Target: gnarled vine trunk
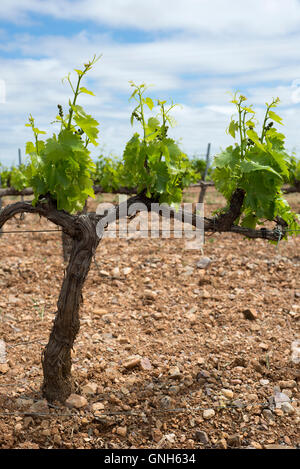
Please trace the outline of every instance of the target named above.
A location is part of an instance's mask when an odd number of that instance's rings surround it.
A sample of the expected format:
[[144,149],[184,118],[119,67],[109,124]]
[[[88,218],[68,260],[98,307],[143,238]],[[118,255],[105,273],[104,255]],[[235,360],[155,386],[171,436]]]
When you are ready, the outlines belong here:
[[92,259],[99,241],[96,233],[95,226],[88,216],[79,216],[76,222],[78,235],[73,238],[72,248],[69,262],[63,282],[57,305],[57,311],[53,326],[48,343],[43,352],[42,359],[42,363],[44,375],[44,379],[42,387],[43,394],[49,402],[56,400],[63,402],[69,396],[72,391],[71,364],[71,350],[76,337],[79,331],[80,324],[79,317],[79,311],[82,300],[82,289],[89,270]]

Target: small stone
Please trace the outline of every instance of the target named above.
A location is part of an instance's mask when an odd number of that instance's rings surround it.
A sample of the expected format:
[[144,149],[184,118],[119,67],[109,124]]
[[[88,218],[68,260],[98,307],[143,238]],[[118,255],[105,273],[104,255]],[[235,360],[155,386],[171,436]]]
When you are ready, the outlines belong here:
[[267,351],[269,348],[268,344],[266,344],[262,342],[258,344],[261,349],[265,351]]
[[260,382],[261,385],[264,386],[268,385],[270,381],[266,379],[261,379]]
[[146,299],[147,300],[155,301],[157,297],[157,293],[155,291],[149,290],[146,289],[142,295],[142,297]]
[[47,401],[44,398],[43,400],[39,400],[33,403],[28,410],[28,413],[35,414],[47,414],[49,413],[49,409]]
[[253,441],[251,441],[250,446],[256,449],[263,449],[262,445],[257,442]]
[[191,325],[193,325],[197,324],[198,320],[198,318],[196,314],[192,313],[187,313],[186,318],[190,321]]
[[247,367],[247,362],[245,358],[241,357],[236,357],[234,360],[233,365],[232,363],[233,367],[238,367],[236,366],[243,367]]
[[54,443],[56,444],[60,444],[62,440],[60,435],[59,434],[55,434],[53,438]]
[[207,433],[205,431],[197,430],[196,429],[195,436],[195,440],[200,442],[201,443],[207,445],[209,443],[209,439]]
[[283,411],[285,413],[289,415],[294,414],[295,412],[295,408],[291,405],[292,404],[288,402],[284,402],[283,404],[282,402],[281,408]]
[[152,432],[152,437],[155,442],[159,442],[163,437],[163,433],[158,429],[153,429]]
[[125,426],[123,427],[117,427],[116,432],[119,436],[125,437],[127,433],[127,427]]
[[24,428],[26,428],[30,426],[30,425],[34,423],[34,419],[33,421],[32,417],[25,417],[23,420],[23,424]]
[[101,402],[96,402],[98,403],[93,403],[91,407],[93,412],[98,412],[104,410],[105,407],[103,403]]
[[140,366],[143,370],[148,371],[152,370],[152,365],[150,361],[147,357],[144,357],[140,359]]
[[171,400],[169,396],[163,396],[160,401],[162,407],[165,408],[169,408],[171,405]]
[[221,391],[224,396],[229,399],[232,399],[234,395],[233,391],[229,389],[222,389]]
[[297,387],[297,383],[293,380],[282,380],[278,382],[279,387],[282,389],[291,389]]
[[101,276],[108,277],[110,276],[110,273],[104,270],[100,270],[99,273]]
[[211,264],[212,260],[208,257],[203,256],[196,264],[197,268],[200,269],[205,269]]
[[14,428],[15,432],[18,433],[22,430],[23,426],[22,427],[22,422],[21,424],[20,422],[16,424]]
[[300,362],[300,341],[299,339],[294,341],[291,344],[291,350],[292,352],[291,357],[291,361],[296,364],[299,364]]
[[4,340],[2,339],[0,339],[0,364],[2,364],[6,363],[6,344]]
[[290,403],[290,399],[288,395],[284,393],[277,391],[275,391],[274,396],[274,398],[276,409],[281,409],[283,404],[286,403]]
[[239,434],[235,434],[228,437],[227,442],[230,447],[234,447],[237,448],[241,447],[241,438]]
[[3,374],[7,373],[9,370],[9,365],[6,363],[0,363],[0,373]]
[[118,370],[116,368],[112,367],[108,367],[107,369],[106,367],[105,373],[108,379],[109,378],[111,380],[115,380],[113,379],[117,378],[118,374]]
[[267,421],[274,420],[275,418],[271,410],[268,409],[264,409],[262,412],[262,413],[264,417]]
[[115,267],[112,271],[112,275],[114,278],[118,278],[120,275],[120,271],[119,267]]
[[94,316],[95,315],[98,316],[102,316],[108,314],[108,311],[106,309],[100,308],[93,311]]
[[127,369],[131,369],[136,367],[140,365],[141,357],[135,356],[134,357],[130,357],[124,362],[123,366]]
[[98,385],[96,383],[88,382],[82,389],[82,393],[85,395],[91,395],[96,394]]
[[250,320],[256,320],[258,317],[257,313],[254,309],[250,308],[246,308],[248,309],[243,310],[243,314],[245,319]]
[[16,405],[20,408],[22,409],[27,408],[33,405],[34,401],[31,399],[18,398],[16,401]]
[[264,370],[263,366],[258,362],[259,361],[253,360],[252,364],[254,369],[261,374],[264,374]]
[[257,394],[251,393],[247,395],[247,400],[250,402],[254,402],[258,400],[258,398]]
[[120,336],[119,335],[118,340],[120,343],[121,344],[128,344],[130,343],[130,339],[127,337]]
[[207,409],[203,411],[203,418],[207,420],[213,418],[215,415],[215,411],[212,409]]
[[227,443],[225,439],[223,438],[221,439],[220,440],[217,445],[219,449],[223,449],[226,450],[227,448]]
[[132,270],[132,268],[128,267],[124,268],[123,269],[123,274],[126,276],[130,274]]
[[170,377],[174,379],[177,379],[181,377],[181,373],[179,368],[176,366],[172,367],[169,370]]
[[85,407],[88,403],[87,399],[85,397],[75,394],[71,394],[66,401],[65,404],[67,407],[71,408],[75,407],[76,408],[80,408]]

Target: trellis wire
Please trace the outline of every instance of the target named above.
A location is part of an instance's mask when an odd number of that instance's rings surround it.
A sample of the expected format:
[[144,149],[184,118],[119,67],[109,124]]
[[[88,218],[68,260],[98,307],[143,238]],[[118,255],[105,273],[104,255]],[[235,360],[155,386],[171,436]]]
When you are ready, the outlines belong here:
[[[56,417],[83,418],[91,414],[95,420],[100,420],[104,417],[115,416],[131,416],[144,418],[152,414],[171,413],[182,413],[191,414],[198,411],[204,411],[209,409],[222,410],[228,410],[237,409],[242,411],[243,409],[257,407],[269,408],[273,404],[268,401],[251,403],[246,401],[240,401],[238,404],[222,402],[220,398],[221,403],[214,405],[213,404],[209,407],[195,406],[168,408],[159,408],[157,409],[153,408],[142,411],[95,411],[84,411],[83,415],[75,413],[51,413],[30,411],[30,408],[26,411],[2,412],[0,416],[22,415],[31,416]],[[19,395],[19,398],[26,400],[31,400],[34,402],[38,402],[42,399],[33,399],[30,397]],[[61,408],[51,403],[46,404],[51,408],[61,410]],[[279,402],[282,403],[287,402],[291,403],[296,401],[296,399],[291,399],[289,400]],[[95,412],[99,413],[95,416]]]

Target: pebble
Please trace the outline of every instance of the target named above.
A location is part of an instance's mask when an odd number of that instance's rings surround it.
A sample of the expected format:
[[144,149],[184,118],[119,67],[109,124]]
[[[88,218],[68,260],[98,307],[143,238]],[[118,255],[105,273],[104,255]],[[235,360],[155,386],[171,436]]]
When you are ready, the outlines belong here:
[[30,407],[28,411],[30,413],[36,414],[34,413],[43,414],[48,414],[49,412],[48,402],[44,399],[43,400],[39,400],[33,403]]
[[291,357],[291,361],[296,364],[299,364],[300,362],[300,340],[296,340],[291,343],[291,350],[292,352]]
[[75,394],[71,394],[65,402],[65,405],[70,408],[76,407],[74,408],[80,408],[85,407],[88,403],[87,399],[85,397]]
[[2,364],[6,363],[6,344],[4,340],[2,339],[0,339],[0,364]]
[[293,380],[282,380],[278,382],[279,387],[282,389],[291,389],[297,387],[297,385],[295,381]]
[[263,350],[266,351],[269,349],[269,345],[262,342],[257,345]]
[[293,414],[295,413],[295,409],[290,402],[284,402],[283,404],[282,402],[281,408],[283,411],[285,413],[289,415]]
[[94,316],[95,315],[98,316],[102,316],[108,314],[108,311],[106,309],[100,308],[93,311]]
[[205,431],[197,430],[196,429],[195,436],[195,440],[200,442],[201,443],[207,445],[209,443],[209,439],[207,433]]
[[104,270],[100,270],[99,273],[101,276],[108,277],[110,276],[110,273]]
[[101,402],[97,402],[93,404],[92,405],[91,407],[93,412],[97,412],[103,410],[104,410],[105,407],[103,403]]
[[207,409],[203,411],[203,418],[207,420],[213,418],[215,415],[215,411],[212,409]]
[[264,386],[268,385],[270,381],[266,379],[261,379],[260,382],[261,385]]
[[248,320],[252,320],[252,321],[257,319],[258,317],[257,313],[254,309],[250,308],[246,308],[248,309],[243,310],[243,314],[244,318]]
[[171,378],[176,379],[181,377],[181,373],[179,368],[176,366],[169,368],[169,373]]
[[119,278],[120,274],[120,270],[119,267],[115,267],[112,271],[112,274],[114,278]]
[[132,270],[132,268],[128,267],[124,268],[123,269],[123,274],[126,276],[130,274]]
[[253,441],[251,441],[251,447],[253,447],[255,449],[263,449],[262,445],[257,442]]
[[82,389],[82,393],[86,395],[92,395],[96,393],[98,385],[95,383],[89,382],[91,383],[87,383]]
[[275,418],[271,410],[267,409],[264,409],[262,412],[263,415],[266,420],[271,421],[269,420],[274,420]]
[[162,438],[163,437],[163,433],[158,429],[153,429],[152,432],[152,437],[155,442],[159,442]]
[[211,264],[212,260],[208,257],[205,257],[205,256],[201,258],[196,264],[197,268],[200,269],[205,269]]
[[16,400],[16,404],[19,408],[24,409],[22,408],[27,408],[33,405],[34,402],[33,399],[29,399],[19,398]]
[[228,437],[227,442],[229,446],[237,448],[241,447],[241,438],[239,434],[235,434]]
[[165,408],[169,408],[171,405],[171,398],[168,396],[163,396],[160,401],[162,407]]
[[117,427],[116,432],[119,436],[125,437],[127,433],[127,427],[125,426],[123,427]]
[[130,357],[124,362],[123,366],[127,369],[131,369],[140,365],[141,359],[141,357],[135,356],[134,357]]
[[157,296],[157,293],[155,291],[149,290],[146,289],[142,295],[142,297],[146,299],[147,300],[153,301],[156,300]]
[[152,370],[152,365],[150,361],[147,357],[142,357],[144,358],[141,358],[140,362],[140,366],[143,370],[148,371]]
[[223,450],[227,449],[227,443],[225,439],[223,438],[221,439],[220,440],[217,445],[219,449],[225,449]]
[[0,366],[0,373],[3,374],[7,373],[9,370],[9,365],[6,363],[1,363]]
[[273,395],[276,408],[277,409],[281,409],[283,404],[286,403],[290,403],[290,399],[288,395],[284,393],[276,391],[275,390],[274,397]]
[[224,396],[229,399],[232,399],[234,395],[233,391],[229,389],[222,389],[221,391]]

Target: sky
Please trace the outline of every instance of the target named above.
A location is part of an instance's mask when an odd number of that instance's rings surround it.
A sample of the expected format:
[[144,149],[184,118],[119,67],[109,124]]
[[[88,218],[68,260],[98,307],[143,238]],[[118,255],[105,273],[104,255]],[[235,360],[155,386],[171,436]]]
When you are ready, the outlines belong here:
[[169,134],[179,142],[182,150],[190,156],[203,157],[210,142],[212,156],[235,142],[225,131],[235,110],[230,102],[232,93],[238,91],[244,94],[257,112],[257,118],[261,123],[266,103],[279,96],[281,103],[276,111],[283,119],[284,125],[281,129],[286,136],[286,148],[300,157],[300,1],[295,0],[151,0],[24,0],[1,0],[0,21],[0,162],[9,165],[18,163],[18,147],[25,160],[25,143],[32,138],[29,128],[25,127],[30,113],[35,119],[36,125],[50,136],[58,128],[52,123],[57,114],[57,104],[61,104],[67,112],[70,90],[62,78],[96,55],[103,55],[87,76],[83,86],[93,91],[96,96],[81,95],[79,103],[100,122],[99,146],[90,150],[96,159],[100,154],[122,156],[126,143],[139,128],[130,124],[130,117],[134,104],[129,98],[132,90],[128,81],[150,85],[147,92],[150,97],[180,104],[172,112],[177,124]]

